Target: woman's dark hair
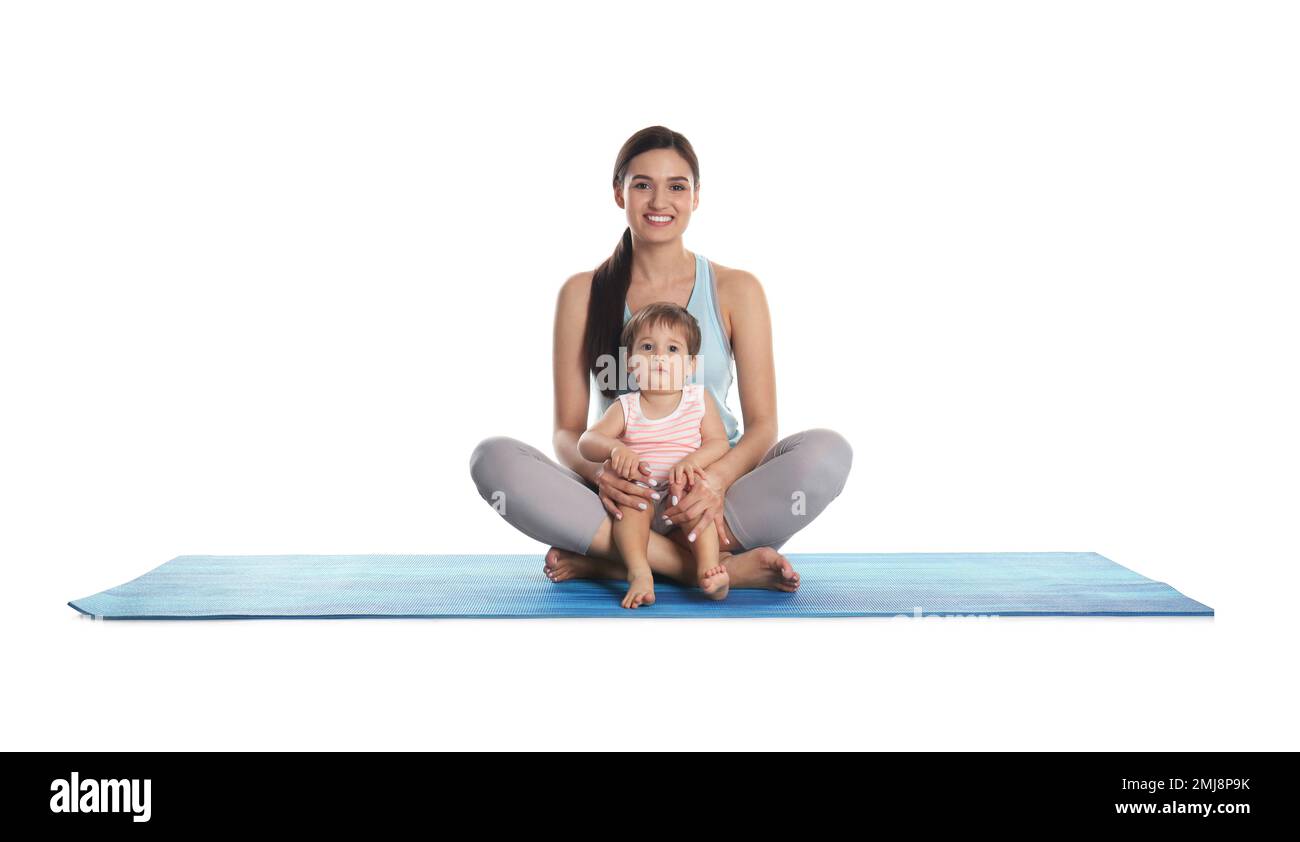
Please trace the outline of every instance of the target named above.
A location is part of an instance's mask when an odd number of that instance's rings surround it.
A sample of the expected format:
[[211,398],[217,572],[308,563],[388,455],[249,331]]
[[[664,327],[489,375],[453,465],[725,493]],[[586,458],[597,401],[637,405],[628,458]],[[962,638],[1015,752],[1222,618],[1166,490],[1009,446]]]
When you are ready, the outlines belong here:
[[[588,308],[584,344],[587,367],[596,379],[598,389],[603,396],[611,399],[617,396],[616,389],[600,387],[602,379],[598,365],[602,357],[618,361],[621,334],[623,330],[623,313],[630,281],[633,245],[632,233],[629,225],[611,256],[598,266],[594,272]],[[636,132],[624,143],[616,159],[612,183],[616,187],[621,185],[632,159],[646,151],[657,149],[674,149],[689,163],[697,188],[700,180],[698,160],[690,143],[683,135],[662,126],[651,126]],[[616,370],[606,372],[605,378],[618,374]]]

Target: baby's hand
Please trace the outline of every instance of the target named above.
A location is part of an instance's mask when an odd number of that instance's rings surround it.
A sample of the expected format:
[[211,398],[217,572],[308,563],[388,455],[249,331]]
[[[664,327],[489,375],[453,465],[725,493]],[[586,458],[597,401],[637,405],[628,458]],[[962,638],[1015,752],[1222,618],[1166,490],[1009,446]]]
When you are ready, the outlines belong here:
[[687,457],[671,467],[669,475],[670,485],[693,487],[696,481],[696,477],[700,469],[692,457]]
[[617,475],[627,480],[633,480],[638,478],[638,471],[641,461],[638,453],[630,448],[619,444],[611,450],[610,457],[611,466]]

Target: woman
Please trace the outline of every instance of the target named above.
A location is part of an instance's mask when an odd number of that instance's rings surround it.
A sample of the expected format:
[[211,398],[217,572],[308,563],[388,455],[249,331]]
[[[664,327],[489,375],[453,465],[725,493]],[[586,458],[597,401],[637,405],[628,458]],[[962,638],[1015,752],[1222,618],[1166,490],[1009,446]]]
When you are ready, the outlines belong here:
[[[621,147],[613,179],[615,203],[627,213],[628,227],[613,255],[595,270],[570,276],[559,291],[554,326],[555,449],[560,465],[529,444],[507,436],[492,436],[477,444],[470,459],[471,474],[481,496],[519,530],[549,546],[543,570],[554,582],[577,577],[626,580],[628,574],[612,537],[612,517],[620,517],[619,504],[653,506],[660,492],[620,477],[605,463],[589,462],[578,453],[577,442],[587,427],[591,378],[600,396],[600,414],[626,390],[626,349],[617,348],[622,325],[641,307],[657,300],[678,303],[698,319],[702,336],[698,377],[721,407],[731,451],[704,471],[701,481],[663,512],[677,528],[664,535],[651,532],[648,554],[652,571],[692,586],[695,563],[688,546],[699,524],[708,519],[716,525],[731,588],[766,588],[794,592],[800,577],[778,549],[841,493],[852,463],[852,449],[842,434],[823,428],[805,430],[777,441],[776,393],[770,320],[763,288],[751,273],[718,265],[685,249],[681,238],[699,201],[699,165],[687,138],[660,125],[638,131]],[[733,364],[738,371],[744,435],[727,403]]]

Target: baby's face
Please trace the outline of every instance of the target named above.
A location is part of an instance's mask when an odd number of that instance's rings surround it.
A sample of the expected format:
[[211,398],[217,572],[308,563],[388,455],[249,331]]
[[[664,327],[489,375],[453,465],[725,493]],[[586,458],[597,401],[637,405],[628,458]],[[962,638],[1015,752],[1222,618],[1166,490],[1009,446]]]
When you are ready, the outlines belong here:
[[680,329],[661,323],[653,326],[636,338],[628,351],[628,373],[641,391],[680,391],[683,387],[687,376],[693,371],[695,362],[689,355],[688,346]]

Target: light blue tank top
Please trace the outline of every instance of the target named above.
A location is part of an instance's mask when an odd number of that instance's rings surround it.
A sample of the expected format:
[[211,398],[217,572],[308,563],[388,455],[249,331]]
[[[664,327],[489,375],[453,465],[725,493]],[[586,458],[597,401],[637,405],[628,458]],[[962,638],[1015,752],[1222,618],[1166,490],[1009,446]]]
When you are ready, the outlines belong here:
[[[695,282],[686,308],[698,321],[701,333],[701,344],[694,382],[702,383],[713,396],[721,412],[729,445],[735,447],[741,435],[737,420],[727,404],[727,398],[734,379],[734,361],[724,329],[716,292],[716,281],[712,267],[706,258],[697,253]],[[594,375],[590,375],[592,394],[596,397],[599,409],[593,420],[598,420],[616,399],[603,396],[596,387]],[[620,367],[619,382],[629,382],[624,365]],[[632,313],[625,303],[623,324],[631,319]],[[619,389],[618,394],[630,393],[634,389]]]

